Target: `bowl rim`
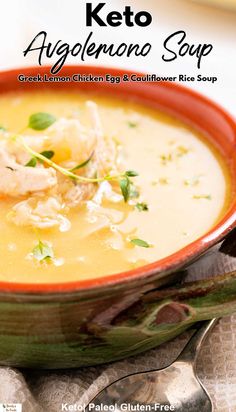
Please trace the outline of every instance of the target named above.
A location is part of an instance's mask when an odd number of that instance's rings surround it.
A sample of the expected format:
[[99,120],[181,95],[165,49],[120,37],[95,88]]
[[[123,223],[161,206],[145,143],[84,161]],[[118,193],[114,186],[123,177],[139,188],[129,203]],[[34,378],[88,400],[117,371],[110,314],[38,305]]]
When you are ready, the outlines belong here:
[[[135,269],[91,279],[53,283],[23,283],[0,281],[0,293],[33,294],[38,294],[42,295],[47,294],[81,292],[81,293],[100,289],[116,287],[121,287],[137,281],[146,283],[152,279],[157,278],[158,274],[166,274],[174,272],[184,265],[189,263],[224,238],[230,231],[236,227],[236,198],[234,198],[228,210],[212,228],[206,233],[194,241],[172,254],[166,257]],[[232,115],[230,114],[220,105],[204,95],[194,90],[175,82],[157,82],[164,87],[181,92],[191,97],[210,107],[221,114],[234,131],[236,137],[236,122]],[[102,75],[109,73],[116,75],[129,74],[135,74],[142,76],[147,74],[121,68],[107,67],[103,66],[73,65],[66,65],[63,69],[63,75],[65,75],[65,71],[72,73],[76,72],[78,73],[85,72],[94,74],[96,72]],[[20,74],[31,75],[50,73],[50,66],[32,66],[30,67],[23,67],[0,71],[0,81],[2,76],[8,76],[11,78]],[[140,87],[145,87],[146,82]]]

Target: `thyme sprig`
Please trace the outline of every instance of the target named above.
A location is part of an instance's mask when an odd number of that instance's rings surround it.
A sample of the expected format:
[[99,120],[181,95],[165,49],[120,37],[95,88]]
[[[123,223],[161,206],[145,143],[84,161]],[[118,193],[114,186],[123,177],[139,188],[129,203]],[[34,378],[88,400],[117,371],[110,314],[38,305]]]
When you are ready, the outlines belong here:
[[[25,166],[30,167],[36,167],[37,163],[37,159],[34,157],[32,157],[25,165]],[[40,154],[49,159],[50,159],[54,156],[54,152],[50,150],[51,151],[44,151],[40,153]],[[42,160],[41,163],[43,163]]]
[[105,180],[109,181],[112,180],[116,180],[124,177],[127,180],[129,180],[129,176],[138,176],[138,173],[133,171],[129,171],[115,175],[111,175],[109,174],[99,178],[89,178],[84,176],[78,175],[65,168],[61,166],[60,166],[53,161],[42,154],[37,152],[30,147],[21,136],[18,135],[16,138],[17,141],[22,144],[22,145],[27,152],[37,159],[42,161],[52,167],[59,172],[68,177],[79,181],[85,183],[97,183],[101,182]]
[[26,166],[36,167],[36,160],[43,162],[65,176],[79,182],[84,183],[97,183],[105,181],[118,181],[125,203],[132,197],[133,188],[133,184],[130,178],[138,176],[138,172],[131,170],[125,171],[125,172],[113,175],[114,174],[108,174],[102,177],[97,177],[91,178],[76,174],[73,172],[83,167],[92,159],[93,153],[90,156],[86,161],[78,165],[72,169],[67,169],[59,165],[52,160],[51,159],[52,156],[47,156],[48,152],[43,152],[39,153],[32,149],[25,141],[21,134],[28,128],[41,131],[46,129],[50,126],[56,121],[55,117],[47,113],[35,113],[30,116],[27,127],[23,129],[20,133],[14,135],[12,138],[13,139],[22,145],[26,152],[28,152],[32,157]]
[[91,161],[94,154],[94,150],[87,159],[83,162],[70,169],[68,169],[72,172],[73,172],[84,167]]

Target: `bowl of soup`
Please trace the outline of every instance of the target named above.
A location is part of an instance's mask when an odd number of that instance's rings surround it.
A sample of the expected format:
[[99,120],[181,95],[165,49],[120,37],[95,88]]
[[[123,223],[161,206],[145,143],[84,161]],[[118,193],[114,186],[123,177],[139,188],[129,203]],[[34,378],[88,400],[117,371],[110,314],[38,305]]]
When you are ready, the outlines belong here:
[[[165,82],[158,83],[133,81],[116,83],[106,82],[106,74],[121,78],[126,72],[114,69],[70,66],[63,69],[60,82],[51,77],[49,68],[30,68],[0,73],[0,227],[2,238],[0,245],[1,264],[0,277],[0,365],[52,368],[86,366],[120,359],[153,347],[175,336],[198,320],[232,312],[235,308],[234,296],[235,274],[170,289],[164,286],[171,282],[181,282],[184,268],[226,237],[235,226],[236,218],[235,192],[236,188],[236,127],[234,119],[216,104],[203,96],[179,85]],[[79,76],[97,77],[97,81],[72,81]],[[31,81],[37,76],[52,81]],[[18,80],[20,75],[25,77],[24,83]],[[225,289],[225,299],[220,298]],[[208,309],[201,311],[205,303]]]

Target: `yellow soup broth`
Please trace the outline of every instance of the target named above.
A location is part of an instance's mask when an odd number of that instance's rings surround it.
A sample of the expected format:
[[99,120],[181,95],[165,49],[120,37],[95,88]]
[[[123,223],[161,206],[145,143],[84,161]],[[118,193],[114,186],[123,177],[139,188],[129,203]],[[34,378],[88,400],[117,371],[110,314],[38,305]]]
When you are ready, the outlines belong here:
[[[68,230],[62,231],[57,227],[46,228],[42,229],[14,224],[9,218],[12,209],[17,202],[21,201],[21,197],[7,196],[2,195],[0,199],[0,230],[1,234],[0,249],[1,262],[0,281],[32,283],[63,282],[96,278],[133,269],[160,259],[172,254],[203,235],[218,221],[228,204],[230,189],[230,184],[226,166],[218,153],[203,137],[176,119],[134,103],[91,94],[83,94],[79,92],[44,91],[15,94],[11,93],[0,96],[0,124],[12,133],[22,131],[27,124],[30,114],[38,112],[47,112],[58,118],[78,118],[85,127],[89,127],[89,120],[85,105],[86,100],[91,100],[97,104],[104,134],[115,142],[121,160],[122,170],[133,170],[138,172],[138,176],[130,178],[139,194],[139,198],[133,198],[127,202],[119,198],[120,192],[115,188],[118,198],[114,201],[105,197],[96,209],[90,199],[64,212],[71,225]],[[55,258],[39,262],[31,253],[39,240],[48,244],[53,248]],[[55,149],[55,155],[53,159],[56,163],[63,161],[64,151]],[[47,130],[41,131],[25,130],[26,135],[47,135]],[[131,241],[135,239],[143,240],[148,248]]]

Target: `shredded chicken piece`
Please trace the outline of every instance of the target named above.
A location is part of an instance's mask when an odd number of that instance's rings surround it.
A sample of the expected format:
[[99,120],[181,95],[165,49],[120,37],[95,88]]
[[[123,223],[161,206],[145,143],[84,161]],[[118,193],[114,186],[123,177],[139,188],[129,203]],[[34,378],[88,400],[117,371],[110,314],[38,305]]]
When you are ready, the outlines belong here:
[[17,196],[24,195],[34,192],[44,191],[51,188],[57,184],[57,179],[55,170],[52,168],[37,167],[33,168],[23,166],[16,162],[15,158],[8,153],[2,148],[0,146],[0,191],[1,193],[15,197]]
[[87,108],[88,108],[91,120],[92,125],[97,139],[99,140],[100,139],[102,140],[104,136],[101,120],[99,115],[98,108],[96,103],[91,101],[87,101],[86,104]]
[[90,198],[96,190],[96,187],[92,184],[81,184],[79,185],[74,185],[68,190],[64,196],[64,199],[66,203],[69,207],[74,207],[82,203]]
[[12,209],[13,213],[9,214],[9,219],[17,225],[22,226],[33,226],[42,229],[46,228],[50,228],[54,226],[59,226],[61,231],[65,231],[69,230],[70,226],[70,221],[64,216],[60,212],[62,211],[63,207],[59,200],[53,197],[49,197],[45,199],[39,199],[32,197],[28,199],[18,203]]
[[[15,141],[9,138],[10,136],[8,133],[5,140],[0,142],[1,146],[5,148],[7,152],[14,156],[17,163],[24,165],[30,160],[31,156],[30,154],[26,152],[24,148],[21,147],[23,146],[16,141]],[[39,153],[45,150],[45,146],[47,141],[47,136],[41,135],[30,136],[24,135],[24,139],[25,143],[29,146],[35,151]]]
[[82,126],[79,120],[75,119],[69,119],[61,118],[51,126],[47,129],[48,147],[50,149],[55,150],[56,154],[60,161],[68,160],[69,159],[75,162],[75,165],[84,161],[90,156],[94,147],[95,143],[95,139],[93,135],[89,130]]
[[60,197],[65,205],[71,208],[80,205],[87,200],[91,198],[97,190],[97,186],[92,183],[81,183],[75,182],[70,179],[66,179],[63,175],[58,175],[57,193]]
[[[64,215],[70,208],[75,207],[89,201],[93,204],[101,204],[104,197],[115,202],[120,200],[121,196],[117,195],[113,190],[112,184],[104,181],[100,184],[76,182],[50,167],[39,162],[36,167],[26,167],[25,164],[30,160],[31,156],[17,140],[9,139],[10,135],[5,132],[0,135],[0,192],[13,197],[22,196],[31,196],[16,204],[8,216],[16,225],[37,227],[41,229],[58,226],[61,231],[68,230],[70,226],[70,222]],[[89,100],[86,105],[90,115],[91,127],[84,127],[78,119],[70,119],[62,118],[58,120],[47,129],[45,133],[31,136],[22,136],[28,146],[35,151],[40,153],[46,150],[52,150],[55,154],[52,160],[66,169],[70,169],[85,161],[93,154],[85,169],[79,169],[74,172],[89,177],[102,177],[110,173],[117,173],[117,147],[114,141],[104,135],[97,105]]]
[[122,199],[122,195],[118,194],[117,193],[113,191],[111,184],[107,181],[105,181],[100,184],[100,185],[92,200],[94,202],[99,205],[101,205],[104,198],[111,201],[115,203],[121,201]]
[[116,164],[117,150],[115,142],[111,139],[106,138],[103,131],[101,122],[98,110],[97,104],[91,101],[87,101],[86,105],[89,111],[90,116],[93,129],[96,139],[95,153],[94,158],[96,159],[97,167],[97,172],[99,176],[103,176],[113,171],[114,173],[116,170]]

